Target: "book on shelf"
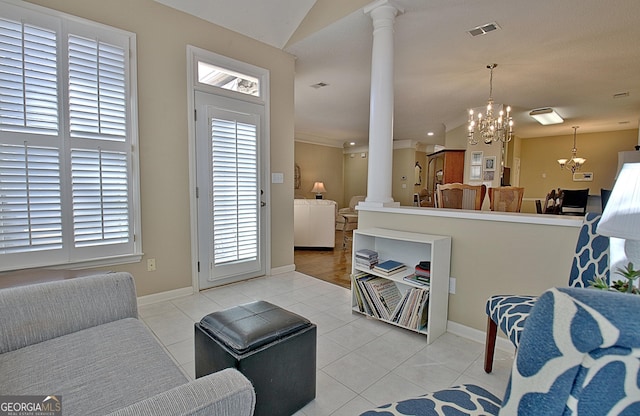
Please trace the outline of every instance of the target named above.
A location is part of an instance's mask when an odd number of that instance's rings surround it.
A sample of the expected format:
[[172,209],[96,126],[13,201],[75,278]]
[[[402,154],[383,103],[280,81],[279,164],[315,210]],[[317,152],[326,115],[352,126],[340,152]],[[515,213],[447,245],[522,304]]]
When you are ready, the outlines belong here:
[[396,308],[398,304],[402,299],[402,295],[394,282],[377,276],[362,273],[354,276],[356,293],[356,300],[358,307],[361,312],[366,312],[374,316],[382,319],[389,320],[391,315]]
[[377,263],[377,259],[373,260],[369,260],[355,257],[357,258],[355,260],[356,266],[359,266],[363,268],[372,269]]
[[372,269],[384,275],[389,275],[394,274],[406,269],[406,265],[400,262],[393,260],[388,260],[381,263],[376,264]]
[[408,328],[420,331],[426,327],[427,319],[429,291],[428,287],[411,287],[402,294],[394,281],[362,272],[351,275],[355,301],[354,307],[357,307],[359,311],[380,319],[387,320]]
[[417,276],[430,277],[430,270],[429,268],[425,268],[423,267],[419,264],[420,265],[416,265],[414,271]]
[[373,307],[373,302],[365,288],[363,280],[375,277],[366,273],[358,273],[352,277],[355,284],[354,289],[356,293],[356,300],[360,311],[375,317],[379,317],[379,315]]
[[405,276],[403,279],[408,282],[428,287],[430,286],[430,278],[429,278],[415,274],[410,274],[412,275]]
[[407,290],[397,308],[392,315],[391,321],[411,329],[420,330],[424,329],[426,326],[428,315],[428,304],[429,290],[414,287]]
[[357,258],[370,259],[374,258],[378,259],[378,254],[376,251],[368,249],[360,249],[355,252]]

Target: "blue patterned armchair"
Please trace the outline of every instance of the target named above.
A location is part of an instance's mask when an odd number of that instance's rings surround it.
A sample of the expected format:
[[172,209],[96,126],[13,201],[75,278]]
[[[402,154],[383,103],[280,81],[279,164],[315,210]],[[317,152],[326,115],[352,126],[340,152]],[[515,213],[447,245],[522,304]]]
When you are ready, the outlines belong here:
[[577,415],[640,415],[640,296],[582,288],[554,288],[546,291],[539,297],[526,320],[506,391],[502,400],[480,387],[473,385],[463,385],[390,404],[365,412],[361,416],[390,415],[498,415],[502,416]]
[[[609,238],[595,233],[601,214],[587,213],[584,218],[577,242],[569,278],[569,287],[589,287],[589,283],[597,276],[602,276],[608,283],[610,279],[609,264]],[[484,369],[489,374],[492,370],[493,360],[498,326],[505,333],[516,348],[518,348],[520,337],[525,321],[537,299],[535,296],[495,295],[489,298],[486,303],[487,323]]]

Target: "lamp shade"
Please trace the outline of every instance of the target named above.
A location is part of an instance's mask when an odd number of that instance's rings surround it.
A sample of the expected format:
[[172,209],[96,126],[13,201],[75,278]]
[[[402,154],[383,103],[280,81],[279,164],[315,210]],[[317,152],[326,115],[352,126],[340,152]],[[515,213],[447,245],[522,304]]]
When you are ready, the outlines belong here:
[[625,163],[622,168],[619,174],[598,226],[597,232],[602,235],[630,240],[640,240],[640,163]]
[[327,192],[326,190],[323,182],[315,182],[313,187],[311,191],[312,192],[319,194],[319,193],[323,193]]

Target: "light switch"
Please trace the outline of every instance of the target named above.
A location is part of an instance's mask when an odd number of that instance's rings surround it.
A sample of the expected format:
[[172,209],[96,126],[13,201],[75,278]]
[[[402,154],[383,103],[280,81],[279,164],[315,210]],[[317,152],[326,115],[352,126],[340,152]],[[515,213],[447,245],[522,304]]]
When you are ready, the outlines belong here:
[[273,173],[272,174],[272,183],[276,184],[277,183],[284,183],[284,175],[283,173],[279,173],[275,172]]

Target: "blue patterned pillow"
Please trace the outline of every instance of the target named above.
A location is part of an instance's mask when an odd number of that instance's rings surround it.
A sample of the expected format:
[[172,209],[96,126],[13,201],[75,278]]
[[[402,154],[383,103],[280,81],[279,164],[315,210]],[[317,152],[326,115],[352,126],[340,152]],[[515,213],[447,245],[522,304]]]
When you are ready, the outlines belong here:
[[609,265],[609,238],[601,235],[597,234],[596,229],[602,215],[593,213],[587,213],[585,217],[580,231],[569,278],[569,287],[589,287],[589,282],[593,280],[597,276],[603,277],[608,283],[610,278]]
[[390,416],[394,415],[431,416],[443,415],[448,416],[464,416],[497,415],[500,407],[500,399],[481,387],[469,384],[453,387],[430,394],[385,405],[361,414],[361,416],[368,416],[383,415]]
[[501,410],[500,415],[590,415],[640,415],[640,296],[580,288],[549,289],[540,297],[526,322]]

